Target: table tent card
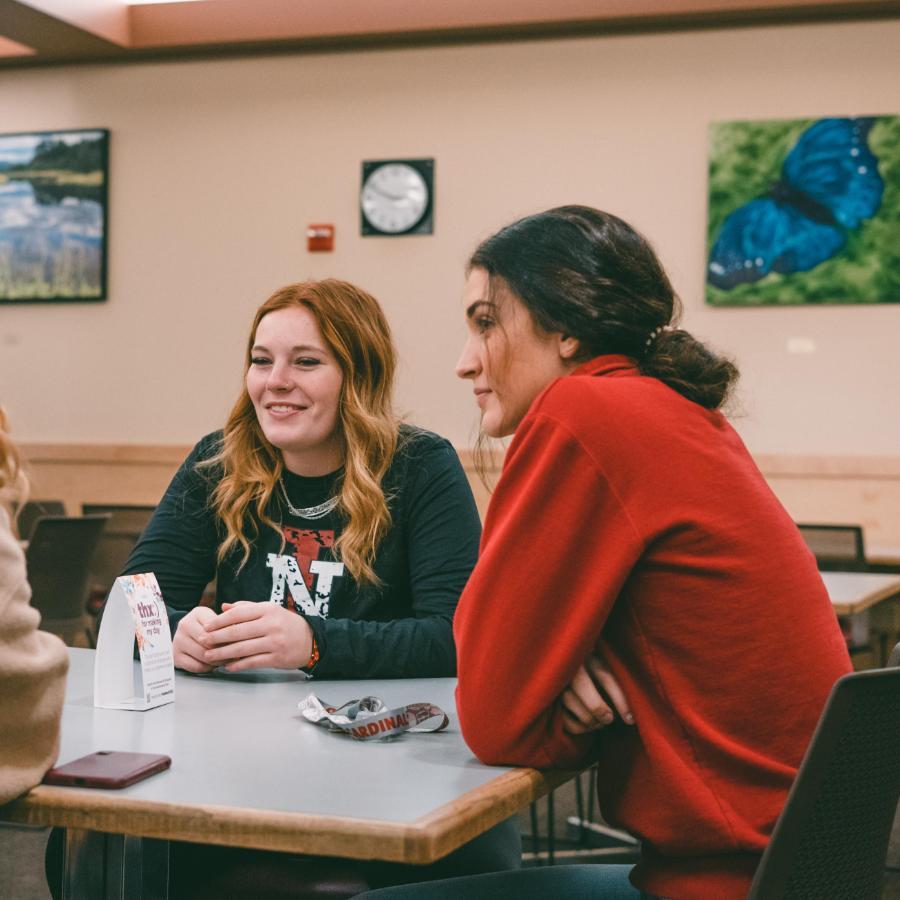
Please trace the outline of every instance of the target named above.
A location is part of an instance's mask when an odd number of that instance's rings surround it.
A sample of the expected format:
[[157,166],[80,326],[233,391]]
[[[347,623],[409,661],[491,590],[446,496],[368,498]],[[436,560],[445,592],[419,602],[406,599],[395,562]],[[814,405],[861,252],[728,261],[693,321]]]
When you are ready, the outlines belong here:
[[[174,701],[174,665],[171,636],[166,609],[158,583],[153,573],[117,577],[106,604],[97,643],[94,674],[94,706],[104,708],[146,710]],[[140,657],[140,679],[135,676],[133,649],[136,639]]]

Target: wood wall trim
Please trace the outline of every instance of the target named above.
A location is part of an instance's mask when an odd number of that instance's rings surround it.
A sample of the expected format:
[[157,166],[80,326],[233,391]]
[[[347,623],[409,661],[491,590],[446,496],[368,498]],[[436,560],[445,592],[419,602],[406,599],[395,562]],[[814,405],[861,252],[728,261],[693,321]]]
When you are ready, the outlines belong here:
[[[900,457],[832,456],[777,454],[754,454],[755,461],[764,474],[779,477],[815,478],[900,479]],[[465,471],[476,472],[473,450],[456,448]],[[499,472],[502,466],[503,452],[498,450],[493,465],[488,467],[490,472]]]
[[191,450],[191,445],[96,444],[27,443],[18,445],[22,456],[29,462],[73,464],[87,463],[98,464],[138,464],[161,465],[180,464]]
[[[900,548],[900,457],[824,456],[776,454],[758,454],[755,459],[773,491],[796,521],[809,522],[858,523],[864,528],[868,545]],[[70,514],[78,514],[83,503],[156,504],[191,447],[177,444],[72,444],[31,442],[21,445],[31,484],[31,498],[63,500]],[[486,513],[491,494],[476,470],[472,448],[457,449],[482,518]],[[487,473],[488,483],[495,482],[502,465],[503,451],[499,446]]]
[[[29,462],[52,463],[137,464],[163,465],[180,464],[192,449],[192,444],[77,444],[32,442],[19,445],[22,454]],[[773,454],[758,454],[754,457],[763,473],[781,477],[818,477],[900,479],[900,457],[828,456]],[[472,448],[456,448],[464,469],[474,472],[476,467]],[[499,449],[490,471],[499,471],[502,466],[503,454]]]
[[772,476],[805,478],[812,477],[824,478],[879,479],[900,480],[900,457],[823,456],[797,455],[759,454],[754,457],[763,474]]

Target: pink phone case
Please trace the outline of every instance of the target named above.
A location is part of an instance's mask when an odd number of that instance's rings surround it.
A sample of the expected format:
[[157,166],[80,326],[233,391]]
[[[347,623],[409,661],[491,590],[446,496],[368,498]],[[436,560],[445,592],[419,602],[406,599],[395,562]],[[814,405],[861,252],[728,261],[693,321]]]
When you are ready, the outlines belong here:
[[110,789],[122,788],[169,768],[171,764],[171,758],[165,755],[122,751],[98,751],[72,761],[62,766],[49,770],[44,777],[43,783],[53,785],[76,786]]

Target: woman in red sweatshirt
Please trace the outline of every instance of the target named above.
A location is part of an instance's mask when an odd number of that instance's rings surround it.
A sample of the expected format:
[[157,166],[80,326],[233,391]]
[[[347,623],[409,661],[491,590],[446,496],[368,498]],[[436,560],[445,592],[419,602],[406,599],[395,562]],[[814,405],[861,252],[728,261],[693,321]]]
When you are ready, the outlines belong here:
[[[834,680],[850,670],[847,652],[813,556],[720,409],[738,373],[677,324],[679,301],[648,242],[620,219],[593,209],[571,205],[522,219],[483,242],[471,258],[464,302],[469,335],[457,370],[471,382],[487,436],[514,435],[485,521],[480,557],[457,608],[458,710],[464,738],[482,762],[552,768],[599,763],[599,801],[605,819],[642,839],[642,859],[630,875],[633,886],[654,897],[707,899],[744,897]],[[601,866],[544,869],[537,895],[528,886],[529,871],[482,877],[491,897],[504,896],[504,882],[517,878],[515,896],[627,896],[630,888],[603,876]],[[604,727],[600,688],[618,683],[628,701],[611,705],[631,713]],[[477,897],[477,880],[468,879],[447,896]]]

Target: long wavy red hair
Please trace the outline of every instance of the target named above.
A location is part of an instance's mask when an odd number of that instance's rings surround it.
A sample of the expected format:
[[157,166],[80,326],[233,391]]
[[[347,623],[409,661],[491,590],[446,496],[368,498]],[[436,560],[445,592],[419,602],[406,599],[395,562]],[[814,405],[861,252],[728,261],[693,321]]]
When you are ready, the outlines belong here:
[[[347,521],[334,550],[357,582],[377,582],[373,562],[378,545],[392,524],[382,481],[397,448],[399,425],[392,402],[396,355],[390,328],[379,303],[370,295],[352,284],[334,279],[291,284],[276,291],[256,311],[247,346],[244,374],[251,364],[251,350],[260,321],[269,313],[298,305],[311,312],[325,341],[341,366],[343,378],[339,408],[339,424],[344,466],[339,505]],[[227,531],[219,549],[220,561],[238,545],[242,551],[241,565],[245,564],[258,531],[257,521],[280,532],[268,512],[273,494],[284,467],[280,451],[265,438],[245,385],[225,424],[221,450],[204,465],[220,465],[224,474],[213,493],[212,502]]]

